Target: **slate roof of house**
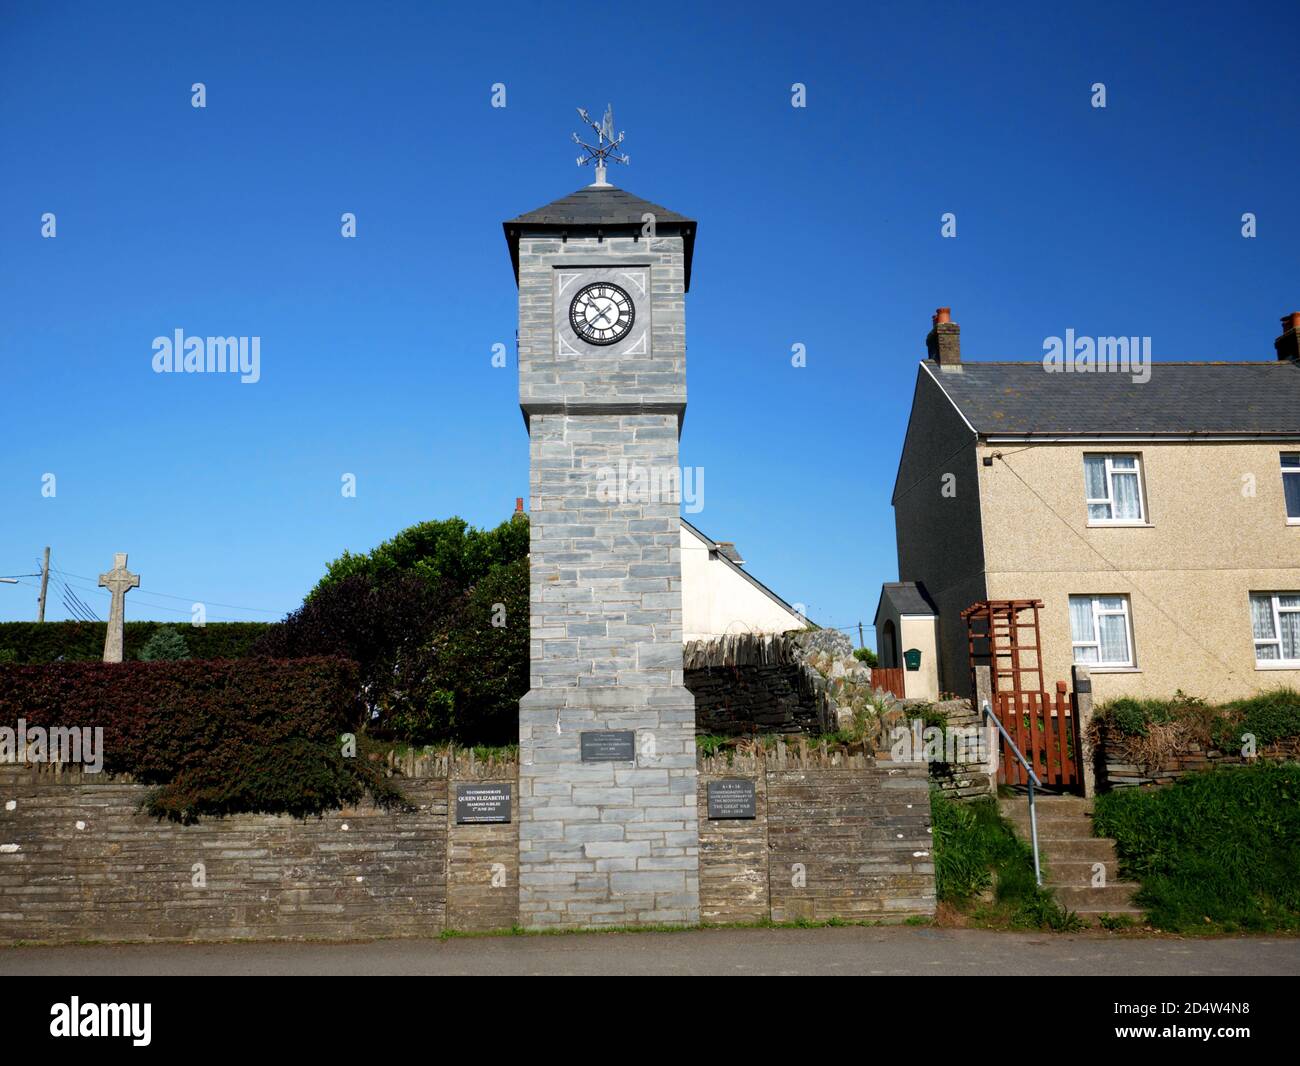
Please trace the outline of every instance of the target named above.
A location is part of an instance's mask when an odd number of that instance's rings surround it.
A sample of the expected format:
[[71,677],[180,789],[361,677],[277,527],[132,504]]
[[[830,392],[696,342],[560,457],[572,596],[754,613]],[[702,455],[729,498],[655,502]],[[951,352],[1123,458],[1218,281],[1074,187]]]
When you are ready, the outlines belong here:
[[644,224],[644,214],[654,214],[656,228],[666,228],[668,232],[680,232],[683,238],[684,252],[685,289],[689,291],[694,238],[697,224],[694,220],[614,186],[587,186],[557,200],[504,222],[503,226],[518,280],[518,239],[522,228],[561,230],[591,228],[635,226],[639,230]]
[[1124,373],[1067,373],[1046,371],[1040,362],[964,362],[955,366],[940,366],[925,360],[922,364],[978,434],[991,436],[1068,435],[1263,435],[1287,437],[1300,435],[1300,364],[1285,359],[1266,362],[1171,362],[1150,364],[1150,379],[1143,383]]
[[882,608],[887,600],[900,616],[909,615],[936,616],[938,612],[923,587],[914,582],[883,583],[873,623],[878,626]]

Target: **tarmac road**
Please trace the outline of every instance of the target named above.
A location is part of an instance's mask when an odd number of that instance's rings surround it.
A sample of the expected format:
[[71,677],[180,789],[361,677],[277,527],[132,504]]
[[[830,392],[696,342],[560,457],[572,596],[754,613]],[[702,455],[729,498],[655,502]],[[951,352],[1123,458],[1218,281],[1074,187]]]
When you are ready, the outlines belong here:
[[135,944],[0,948],[0,976],[29,975],[117,976],[122,975],[335,975],[352,977],[378,975],[902,975],[949,974],[1218,976],[1300,974],[1300,938],[1238,938],[1184,939],[1171,937],[1028,933],[912,927],[847,927],[807,929],[724,929],[675,932],[473,937],[438,940],[387,940],[345,943],[306,942],[193,944]]

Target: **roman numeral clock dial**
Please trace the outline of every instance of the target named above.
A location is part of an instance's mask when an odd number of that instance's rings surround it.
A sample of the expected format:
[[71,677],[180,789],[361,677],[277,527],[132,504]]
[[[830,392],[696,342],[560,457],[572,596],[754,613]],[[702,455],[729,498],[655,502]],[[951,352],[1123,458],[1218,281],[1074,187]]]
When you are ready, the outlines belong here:
[[592,345],[604,346],[618,342],[627,335],[635,320],[634,304],[627,292],[619,286],[605,282],[586,285],[576,294],[571,303],[569,313],[571,327],[578,338]]

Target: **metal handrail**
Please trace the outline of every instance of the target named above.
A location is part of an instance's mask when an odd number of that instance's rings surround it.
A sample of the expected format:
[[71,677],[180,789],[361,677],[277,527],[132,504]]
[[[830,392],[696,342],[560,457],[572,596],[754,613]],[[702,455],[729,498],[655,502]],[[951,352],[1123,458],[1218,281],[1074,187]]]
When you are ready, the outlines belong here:
[[1036,820],[1036,810],[1034,800],[1034,788],[1036,784],[1041,789],[1041,781],[991,707],[989,701],[985,698],[980,706],[985,718],[991,718],[1017,758],[1028,774],[1028,799],[1033,856],[1036,881],[1041,888],[1042,882],[1039,847]]

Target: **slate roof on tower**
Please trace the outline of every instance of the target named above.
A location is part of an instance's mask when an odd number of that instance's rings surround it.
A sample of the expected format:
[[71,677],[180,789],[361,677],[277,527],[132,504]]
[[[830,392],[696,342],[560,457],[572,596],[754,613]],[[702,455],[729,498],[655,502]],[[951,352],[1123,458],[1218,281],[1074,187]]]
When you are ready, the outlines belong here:
[[633,230],[640,233],[646,213],[654,215],[656,230],[682,236],[684,248],[684,287],[689,292],[694,239],[697,221],[611,185],[590,185],[582,188],[553,202],[504,222],[503,228],[510,250],[515,276],[518,282],[518,240],[523,230],[564,232],[602,230],[611,232]]

